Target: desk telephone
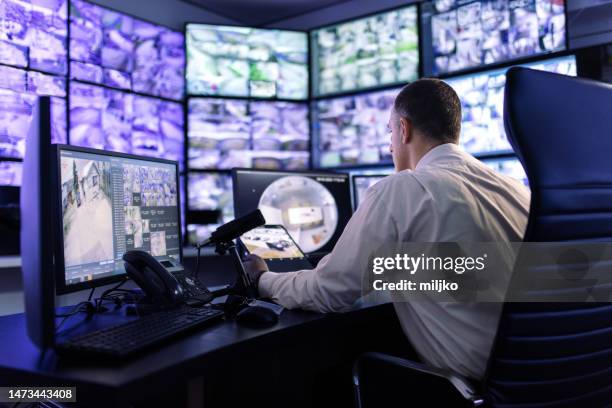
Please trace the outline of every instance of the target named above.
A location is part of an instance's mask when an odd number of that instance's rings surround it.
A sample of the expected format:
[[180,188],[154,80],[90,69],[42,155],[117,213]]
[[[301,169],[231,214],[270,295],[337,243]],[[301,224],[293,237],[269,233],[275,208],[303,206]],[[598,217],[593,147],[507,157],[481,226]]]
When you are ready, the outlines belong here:
[[167,306],[182,303],[193,305],[199,305],[207,303],[213,299],[213,295],[197,278],[188,273],[178,264],[174,263],[170,260],[159,261],[147,252],[140,250],[133,250],[125,253],[123,257],[125,268],[128,275],[144,292],[151,303]]

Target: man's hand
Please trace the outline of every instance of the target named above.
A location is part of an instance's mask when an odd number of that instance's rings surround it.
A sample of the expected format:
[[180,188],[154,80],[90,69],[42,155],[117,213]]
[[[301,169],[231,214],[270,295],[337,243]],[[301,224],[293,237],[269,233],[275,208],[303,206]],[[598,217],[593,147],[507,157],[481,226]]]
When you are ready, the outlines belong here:
[[268,267],[266,263],[263,259],[258,256],[253,254],[249,254],[243,262],[244,267],[246,272],[255,288],[259,287],[257,286],[260,278],[263,273],[269,271]]

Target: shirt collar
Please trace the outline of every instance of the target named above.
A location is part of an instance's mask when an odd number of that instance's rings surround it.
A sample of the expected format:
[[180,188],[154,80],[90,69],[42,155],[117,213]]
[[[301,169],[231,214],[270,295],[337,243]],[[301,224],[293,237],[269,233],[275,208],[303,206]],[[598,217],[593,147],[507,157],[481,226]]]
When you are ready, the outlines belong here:
[[460,151],[459,146],[454,143],[444,143],[433,148],[426,153],[419,161],[415,167],[415,171],[421,169],[427,166],[443,157]]

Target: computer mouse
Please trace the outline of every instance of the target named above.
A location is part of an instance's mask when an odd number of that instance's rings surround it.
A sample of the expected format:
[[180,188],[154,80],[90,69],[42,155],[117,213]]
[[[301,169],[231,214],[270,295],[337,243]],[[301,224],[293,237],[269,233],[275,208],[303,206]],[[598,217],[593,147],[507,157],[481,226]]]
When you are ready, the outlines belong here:
[[236,322],[243,326],[251,328],[261,328],[271,326],[278,322],[278,315],[273,311],[268,308],[260,306],[247,306],[236,315]]

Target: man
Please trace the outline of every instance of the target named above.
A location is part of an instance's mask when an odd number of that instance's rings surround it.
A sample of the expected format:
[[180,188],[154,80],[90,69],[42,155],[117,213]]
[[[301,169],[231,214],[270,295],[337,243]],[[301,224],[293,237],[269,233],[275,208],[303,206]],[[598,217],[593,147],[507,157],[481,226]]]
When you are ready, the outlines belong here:
[[[386,242],[521,242],[526,226],[530,198],[529,192],[522,184],[508,177],[498,174],[459,148],[461,109],[459,98],[450,86],[438,79],[421,79],[404,87],[397,96],[388,123],[391,135],[390,147],[396,172],[371,187],[330,254],[323,258],[315,269],[281,274],[269,272],[263,259],[252,257],[246,264],[247,270],[262,296],[272,298],[289,309],[300,308],[321,312],[341,311],[347,309],[361,296],[362,278],[368,271],[368,257],[374,252],[374,245]],[[422,359],[429,364],[447,369],[477,380],[483,377],[501,313],[501,303],[445,303],[432,301],[395,303],[395,308],[405,333]]]

